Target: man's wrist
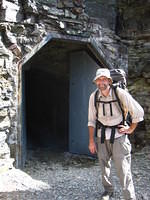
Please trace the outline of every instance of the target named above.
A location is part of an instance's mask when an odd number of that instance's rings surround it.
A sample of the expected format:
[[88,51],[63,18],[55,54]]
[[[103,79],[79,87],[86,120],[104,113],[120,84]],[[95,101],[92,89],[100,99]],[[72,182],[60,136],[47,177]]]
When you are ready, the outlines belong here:
[[90,145],[91,144],[95,143],[94,139],[93,138],[89,140]]
[[129,128],[129,133],[132,134],[136,128],[137,127],[137,123],[132,123]]

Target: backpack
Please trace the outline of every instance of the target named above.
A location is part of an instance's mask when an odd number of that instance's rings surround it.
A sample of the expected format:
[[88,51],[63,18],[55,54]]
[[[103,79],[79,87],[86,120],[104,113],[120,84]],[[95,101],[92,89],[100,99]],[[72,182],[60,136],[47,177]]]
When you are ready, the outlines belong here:
[[[124,70],[122,69],[111,69],[110,72],[111,78],[112,76],[113,84],[112,86],[115,90],[115,94],[122,112],[123,115],[124,113],[123,108],[122,108],[120,100],[116,91],[116,87],[119,87],[125,90],[127,90],[127,85],[126,74]],[[128,125],[130,125],[132,123],[132,119],[130,114],[128,111],[127,116],[125,120]]]
[[[130,126],[131,122],[131,117],[129,113],[128,114],[126,120],[125,117],[125,113],[120,100],[117,93],[117,87],[119,87],[126,90],[127,83],[126,78],[126,73],[121,69],[112,69],[110,70],[110,74],[111,76],[113,81],[112,86],[116,99],[112,101],[108,102],[103,102],[99,100],[98,99],[98,95],[99,91],[98,89],[95,93],[94,99],[94,103],[96,110],[96,119],[97,117],[96,124],[96,137],[97,135],[97,131],[99,128],[103,128],[102,129],[101,143],[104,143],[105,137],[105,130],[108,126],[104,126],[99,120],[98,122],[98,105],[99,103],[103,103],[103,115],[105,115],[105,108],[104,104],[109,103],[110,105],[110,112],[112,116],[112,107],[111,103],[117,101],[120,108],[122,115],[122,117],[123,119],[121,124],[125,125],[125,123],[129,124]],[[116,126],[109,126],[112,129],[111,137],[110,139],[110,143],[112,143],[114,142],[115,132],[115,127],[116,129],[118,125]]]
[[113,82],[113,86],[117,86],[123,89],[126,89],[127,83],[126,78],[126,74],[124,70],[120,69],[111,69],[110,72],[110,74],[112,78]]

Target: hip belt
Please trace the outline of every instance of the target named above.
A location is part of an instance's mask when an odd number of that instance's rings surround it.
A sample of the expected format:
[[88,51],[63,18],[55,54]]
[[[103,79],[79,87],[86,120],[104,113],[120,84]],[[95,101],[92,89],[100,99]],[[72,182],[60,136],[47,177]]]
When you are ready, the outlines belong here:
[[97,138],[97,133],[98,129],[101,129],[101,143],[104,143],[105,139],[105,132],[106,128],[111,128],[110,144],[111,142],[113,145],[115,137],[116,128],[117,128],[119,127],[117,126],[122,124],[122,121],[121,123],[117,125],[111,126],[104,125],[98,120],[96,120],[96,129],[95,134]]

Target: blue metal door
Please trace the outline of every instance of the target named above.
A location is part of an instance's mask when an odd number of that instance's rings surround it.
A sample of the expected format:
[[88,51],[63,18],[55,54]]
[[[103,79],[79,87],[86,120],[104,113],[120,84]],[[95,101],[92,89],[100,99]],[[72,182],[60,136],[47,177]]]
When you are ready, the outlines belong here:
[[89,154],[88,147],[88,129],[87,125],[88,121],[88,105],[89,97],[92,91],[96,89],[94,84],[92,82],[96,72],[96,70],[98,67],[92,58],[85,52],[79,52],[75,53],[72,53],[70,57],[70,95],[69,116],[69,151],[73,153],[85,154]]

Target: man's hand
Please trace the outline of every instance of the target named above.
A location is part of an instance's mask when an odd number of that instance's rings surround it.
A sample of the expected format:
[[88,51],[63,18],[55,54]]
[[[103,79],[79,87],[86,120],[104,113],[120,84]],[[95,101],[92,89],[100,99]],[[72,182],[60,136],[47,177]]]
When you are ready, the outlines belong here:
[[132,134],[136,127],[137,127],[137,123],[132,123],[129,128],[129,126],[119,125],[118,127],[120,135],[121,134]]
[[97,152],[97,150],[95,142],[93,141],[94,142],[89,142],[89,149],[92,154],[98,153]]
[[97,153],[97,150],[94,138],[94,127],[90,126],[88,127],[89,131],[89,150],[92,154]]

